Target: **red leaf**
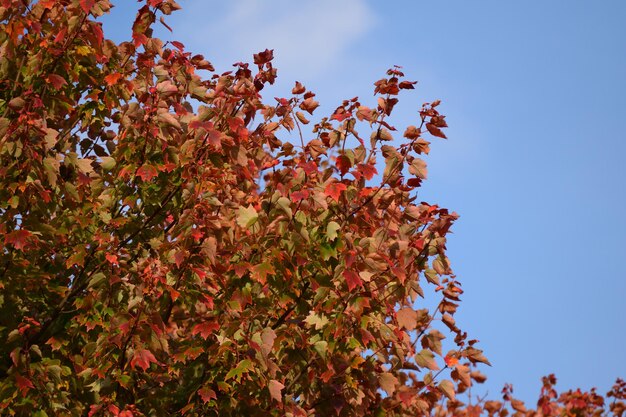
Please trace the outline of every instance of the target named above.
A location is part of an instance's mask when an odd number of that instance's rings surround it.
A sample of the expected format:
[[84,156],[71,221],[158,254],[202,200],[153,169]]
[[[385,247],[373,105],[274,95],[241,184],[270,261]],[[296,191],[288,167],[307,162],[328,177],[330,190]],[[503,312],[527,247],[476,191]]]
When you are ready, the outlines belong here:
[[106,254],[105,257],[108,262],[112,265],[119,265],[117,256],[113,254]]
[[436,136],[442,138],[447,139],[446,135],[436,126],[432,123],[427,123],[426,126],[427,130],[434,136]]
[[139,349],[134,352],[133,358],[131,359],[130,366],[134,369],[139,366],[144,372],[149,368],[151,363],[158,363],[153,353],[148,350],[144,349]]
[[359,275],[355,272],[351,270],[344,270],[343,275],[346,280],[348,287],[349,291],[353,290],[357,287],[362,287],[362,281]]
[[140,177],[143,181],[150,181],[150,180],[158,175],[158,172],[154,166],[148,164],[144,164],[139,168],[137,170],[136,175]]
[[368,180],[372,179],[374,175],[378,173],[377,169],[373,165],[367,164],[358,164],[357,167],[357,171],[359,172]]
[[264,51],[253,55],[254,63],[258,65],[262,65],[267,63],[270,62],[273,58],[273,49],[271,50],[267,49]]
[[85,13],[89,13],[92,8],[96,2],[96,0],[80,0],[80,5],[83,10]]
[[336,158],[336,165],[339,170],[340,170],[342,176],[346,174],[350,169],[352,165],[352,164],[349,158],[345,155],[341,155]]
[[203,402],[206,403],[210,401],[212,399],[217,399],[216,393],[212,389],[205,387],[204,387],[197,391]]
[[207,339],[214,331],[219,330],[220,327],[218,323],[209,321],[204,322],[194,326],[191,333],[194,335],[200,334],[202,338]]
[[59,89],[63,86],[67,84],[66,80],[62,77],[56,74],[49,74],[46,78],[47,82],[51,84],[52,85],[54,89],[58,90]]
[[340,122],[352,116],[352,114],[341,107],[340,107],[335,110],[335,111],[331,118]]
[[108,86],[112,86],[116,84],[122,76],[122,74],[120,73],[111,73],[104,77],[104,79],[106,83]]
[[23,250],[29,242],[31,238],[32,233],[24,229],[20,229],[7,234],[5,238],[5,244],[12,244],[16,250]]
[[29,390],[34,388],[34,386],[31,380],[26,378],[19,375],[15,375],[16,383],[22,395],[22,396],[26,396]]
[[340,194],[348,188],[345,184],[337,182],[331,182],[326,186],[324,191],[325,195],[329,196],[337,202],[339,201]]

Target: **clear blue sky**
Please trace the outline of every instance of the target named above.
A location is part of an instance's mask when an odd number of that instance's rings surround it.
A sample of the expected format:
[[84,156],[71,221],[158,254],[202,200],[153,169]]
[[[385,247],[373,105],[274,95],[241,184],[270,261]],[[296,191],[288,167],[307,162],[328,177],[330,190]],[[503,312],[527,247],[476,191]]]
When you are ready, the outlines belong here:
[[[624,266],[626,259],[626,35],[626,2],[621,0],[589,1],[426,1],[324,0],[234,0],[230,2],[179,0],[184,9],[167,19],[175,31],[173,37],[183,42],[191,52],[203,53],[221,71],[229,70],[231,62],[251,60],[251,53],[274,47],[279,74],[278,86],[267,97],[286,93],[297,79],[316,92],[326,111],[334,109],[341,99],[361,96],[365,105],[372,97],[372,84],[391,65],[401,65],[409,78],[419,80],[417,94],[406,96],[395,123],[401,126],[417,122],[415,110],[422,102],[442,99],[441,111],[447,115],[449,140],[437,142],[428,158],[429,178],[421,192],[421,199],[453,209],[461,215],[448,246],[453,266],[466,291],[457,322],[479,340],[494,367],[484,370],[490,378],[485,387],[495,397],[505,382],[513,383],[517,397],[532,402],[538,395],[541,375],[556,372],[561,389],[596,386],[605,393],[617,376],[626,377],[626,284]],[[119,6],[106,21],[105,34],[117,40],[128,39],[135,2],[118,0]]]

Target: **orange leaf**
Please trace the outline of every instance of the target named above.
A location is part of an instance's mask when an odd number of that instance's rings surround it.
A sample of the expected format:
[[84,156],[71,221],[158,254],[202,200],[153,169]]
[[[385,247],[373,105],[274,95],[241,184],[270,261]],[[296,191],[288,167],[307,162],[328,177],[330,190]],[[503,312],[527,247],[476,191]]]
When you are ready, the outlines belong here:
[[326,186],[324,191],[325,195],[329,196],[337,202],[339,201],[340,194],[348,188],[345,184],[337,182],[331,182]]
[[120,73],[111,73],[104,77],[104,79],[106,83],[108,86],[112,86],[116,84],[122,77],[122,74]]

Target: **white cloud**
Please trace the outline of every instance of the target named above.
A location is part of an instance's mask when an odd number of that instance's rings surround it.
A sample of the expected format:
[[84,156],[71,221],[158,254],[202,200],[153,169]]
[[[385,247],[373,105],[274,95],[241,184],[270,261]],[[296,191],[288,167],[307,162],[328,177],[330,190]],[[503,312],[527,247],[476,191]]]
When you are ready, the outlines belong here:
[[183,10],[174,16],[174,37],[181,38],[190,50],[201,52],[220,69],[225,69],[237,61],[251,61],[251,54],[267,49],[274,49],[275,63],[283,77],[294,79],[297,72],[298,77],[310,78],[336,68],[348,59],[346,53],[353,44],[373,29],[376,21],[374,13],[365,0],[233,0],[217,8],[213,2],[199,0],[183,4]]

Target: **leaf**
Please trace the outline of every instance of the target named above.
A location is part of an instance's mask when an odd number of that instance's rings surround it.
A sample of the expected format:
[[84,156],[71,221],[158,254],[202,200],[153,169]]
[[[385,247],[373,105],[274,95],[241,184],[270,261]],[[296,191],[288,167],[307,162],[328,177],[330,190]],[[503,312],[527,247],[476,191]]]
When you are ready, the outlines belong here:
[[164,112],[159,112],[157,115],[157,120],[167,125],[172,126],[176,128],[181,129],[181,126],[176,116],[166,111],[162,111]]
[[352,270],[344,270],[343,275],[346,280],[347,286],[348,286],[348,290],[351,291],[358,287],[362,287],[363,285],[362,281],[360,277],[357,273]]
[[116,161],[113,157],[107,156],[106,157],[102,157],[100,165],[104,171],[111,171],[115,166],[116,165]]
[[105,76],[104,79],[105,82],[109,87],[114,85],[118,83],[118,81],[122,78],[123,74],[115,72],[117,73],[112,73]]
[[208,403],[211,399],[217,399],[217,397],[215,391],[207,387],[203,387],[197,391],[198,394],[201,398],[204,404]]
[[350,169],[352,167],[352,163],[350,159],[345,155],[341,155],[336,158],[336,165],[340,172],[342,176],[346,174]]
[[106,260],[112,265],[114,266],[119,265],[118,259],[117,255],[108,253],[105,256]]
[[299,106],[302,110],[306,111],[310,114],[312,115],[315,109],[319,106],[319,102],[315,101],[312,97],[305,99]]
[[16,380],[16,384],[21,393],[23,397],[25,397],[30,389],[34,389],[35,388],[31,380],[20,375],[16,374],[15,377]]
[[264,356],[268,356],[273,348],[274,342],[276,338],[276,333],[271,327],[267,327],[262,330],[261,335],[262,344],[261,349]]
[[241,207],[238,209],[237,220],[237,224],[241,227],[246,229],[253,225],[257,222],[258,218],[258,214],[253,206],[251,204],[246,208]]
[[31,232],[25,229],[20,229],[9,233],[5,237],[5,244],[11,244],[17,250],[23,251],[24,249],[29,243],[33,236]]
[[326,229],[326,236],[328,240],[333,241],[336,239],[337,235],[337,231],[340,230],[341,226],[336,222],[332,221],[327,224]]
[[404,328],[408,330],[414,330],[417,326],[417,320],[418,314],[412,307],[406,307],[401,309],[396,312],[396,318],[399,326]]
[[317,330],[321,330],[323,327],[327,325],[329,321],[328,320],[323,314],[321,315],[316,314],[314,311],[311,311],[304,321],[306,323],[311,327],[313,327]]
[[213,334],[215,331],[220,329],[220,325],[218,323],[211,321],[206,321],[195,325],[192,329],[191,334],[194,335],[200,334],[202,338],[206,340],[209,336]]
[[140,177],[143,181],[149,181],[153,179],[154,177],[158,176],[158,172],[156,168],[152,165],[148,164],[144,164],[139,168],[137,169],[136,176]]
[[151,363],[158,363],[158,362],[152,352],[146,349],[139,349],[134,352],[130,365],[134,370],[137,366],[138,367],[145,371],[149,368]]
[[396,391],[396,387],[399,383],[398,379],[392,374],[388,372],[386,372],[379,375],[379,383],[382,389],[390,396]]
[[442,138],[447,139],[446,135],[434,124],[432,123],[427,123],[426,126],[427,130],[431,133],[431,135]]
[[330,197],[338,203],[341,193],[347,189],[347,187],[345,184],[338,182],[331,182],[326,185],[324,192],[325,194],[326,195]]
[[271,263],[267,262],[262,263],[254,266],[251,272],[251,277],[256,281],[262,284],[265,284],[267,280],[267,276],[270,275],[275,274],[275,270]]
[[448,380],[442,380],[438,385],[438,387],[443,394],[451,401],[455,401],[455,394],[454,385],[452,381]]
[[239,382],[243,374],[248,373],[252,366],[252,362],[248,359],[244,359],[238,363],[236,368],[230,370],[226,375],[224,379],[226,381],[230,379],[234,379]]
[[447,366],[451,368],[453,368],[458,364],[459,360],[455,355],[451,355],[450,353],[444,357],[444,361]]
[[419,158],[415,158],[411,163],[409,166],[409,172],[414,175],[422,179],[426,179],[427,177],[427,167],[426,162]]
[[432,370],[436,370],[440,369],[435,359],[433,352],[427,349],[424,349],[415,355],[415,360],[418,366]]
[[80,0],[80,5],[83,11],[88,14],[96,3],[96,0]]
[[175,94],[178,93],[178,89],[171,81],[167,80],[161,82],[156,85],[157,90],[162,96],[167,97]]
[[62,77],[56,74],[50,74],[46,77],[46,81],[52,85],[55,90],[59,90],[62,87],[67,84],[66,80]]
[[283,390],[285,386],[283,384],[276,380],[270,380],[268,387],[271,397],[278,402],[282,402],[282,390]]
[[371,180],[375,174],[379,173],[378,172],[375,166],[370,164],[358,164],[357,167],[357,171],[361,173],[365,178],[367,180]]
[[87,174],[89,174],[93,172],[92,160],[91,159],[81,158],[76,161],[76,165],[82,173]]

